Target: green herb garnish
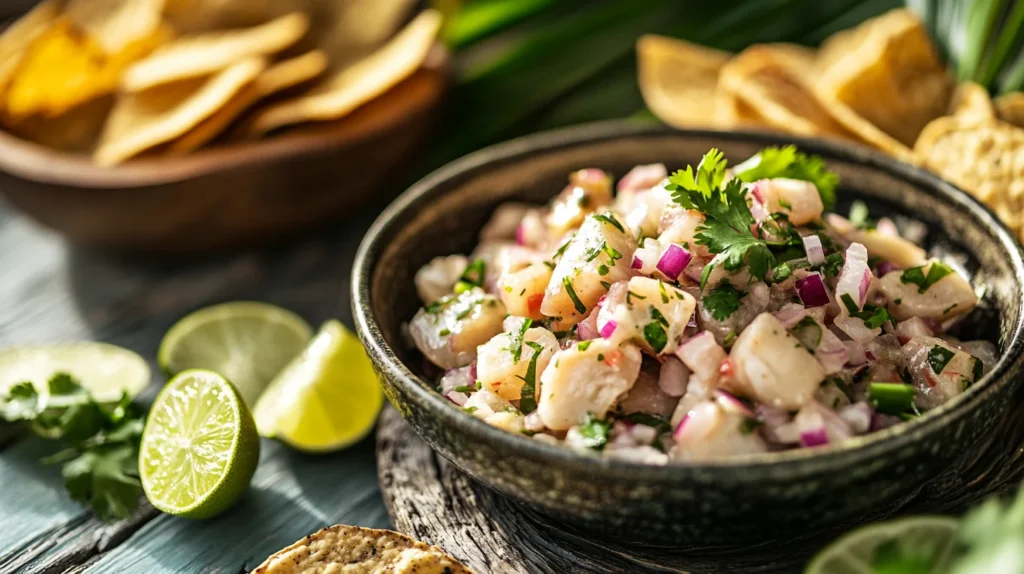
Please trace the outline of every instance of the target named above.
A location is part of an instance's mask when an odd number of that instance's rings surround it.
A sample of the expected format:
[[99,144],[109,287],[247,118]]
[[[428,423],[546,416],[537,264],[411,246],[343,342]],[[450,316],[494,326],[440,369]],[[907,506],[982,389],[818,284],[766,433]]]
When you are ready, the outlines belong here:
[[596,418],[593,414],[588,413],[583,424],[579,428],[583,441],[584,446],[596,450],[602,450],[607,443],[611,425],[610,421]]
[[479,287],[483,286],[485,275],[485,263],[483,259],[477,259],[470,263],[469,263],[460,277],[460,281],[472,286]]
[[625,233],[625,230],[621,223],[617,221],[611,213],[605,214],[596,214],[591,217],[601,222],[609,224],[615,227],[621,232]]
[[531,358],[525,377],[517,377],[524,381],[524,383],[521,389],[520,409],[523,413],[528,414],[536,410],[536,378],[537,362],[540,355],[543,350],[543,346],[535,342],[526,342],[525,345],[529,346],[534,352]]
[[822,327],[811,316],[804,316],[791,330],[792,335],[806,347],[813,352],[820,344],[823,334]]
[[592,341],[588,340],[586,341],[580,342],[577,346],[580,351],[586,351],[592,343]]
[[954,352],[946,348],[939,345],[935,345],[929,350],[927,358],[928,363],[932,371],[936,374],[941,374],[950,361],[954,356]]
[[892,415],[898,415],[911,409],[915,392],[914,387],[902,383],[872,382],[869,386],[868,393],[872,404],[877,411]]
[[655,414],[640,412],[634,412],[622,417],[622,419],[635,424],[640,424],[652,427],[662,432],[666,432],[671,431],[671,424],[666,418]]
[[914,284],[918,286],[918,293],[924,294],[931,286],[949,274],[953,273],[953,269],[944,263],[939,261],[933,261],[926,275],[924,271],[924,266],[915,267],[905,270],[901,276],[901,282],[904,284]]
[[752,158],[736,167],[736,177],[744,182],[750,183],[761,179],[782,178],[797,179],[813,183],[816,187],[826,210],[834,206],[839,179],[838,175],[826,169],[824,161],[821,157],[802,153],[793,144],[782,147],[769,147],[762,150]]
[[857,200],[852,203],[849,213],[849,219],[856,229],[867,230],[874,229],[875,225],[869,218],[869,210],[866,204],[862,201]]
[[532,324],[532,319],[526,318],[521,324],[519,329],[510,336],[510,350],[513,356],[513,362],[517,363],[520,361],[525,334]]
[[586,307],[578,297],[572,285],[570,278],[567,276],[563,278],[563,284],[566,291],[573,303],[576,311],[581,314],[586,313]]
[[720,285],[711,290],[701,298],[701,302],[705,309],[709,311],[714,319],[721,321],[727,320],[740,306],[740,301],[746,294],[737,290],[732,284],[727,281],[723,281]]
[[656,353],[660,353],[664,349],[667,344],[667,335],[664,327],[657,321],[653,321],[644,326],[643,332],[644,338]]

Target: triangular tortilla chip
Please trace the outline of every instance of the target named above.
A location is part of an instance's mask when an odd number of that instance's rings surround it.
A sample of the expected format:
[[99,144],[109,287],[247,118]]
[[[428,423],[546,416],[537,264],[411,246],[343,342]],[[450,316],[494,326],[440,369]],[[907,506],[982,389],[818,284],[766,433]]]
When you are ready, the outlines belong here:
[[99,165],[110,166],[120,163],[149,149],[177,138],[219,110],[237,94],[252,83],[266,66],[265,59],[254,57],[239,62],[208,78],[191,79],[160,86],[143,92],[121,94],[106,124],[99,146],[94,155],[94,159]]
[[423,11],[410,23],[385,45],[364,59],[333,74],[307,94],[275,105],[259,113],[252,123],[252,133],[263,134],[281,127],[311,121],[324,121],[343,117],[365,103],[377,97],[409,76],[421,66],[434,43],[442,21],[440,12],[428,9]]
[[912,146],[923,126],[945,113],[953,87],[951,78],[939,58],[921,21],[909,10],[897,9],[868,21],[825,42],[822,48],[815,80],[816,89],[831,99],[847,106],[855,113],[905,145]]
[[680,128],[699,126],[706,127],[715,125],[716,96],[719,73],[732,54],[676,39],[646,34],[637,41],[637,49],[639,85],[645,104],[660,119],[670,125]]
[[998,96],[994,103],[999,119],[1017,126],[1024,128],[1024,93],[1020,92],[1014,92]]
[[293,13],[253,28],[211,33],[178,39],[162,47],[143,60],[137,62],[125,70],[121,83],[122,90],[137,92],[172,82],[206,75],[223,69],[249,57],[275,54],[296,43],[306,32],[309,26],[308,17],[301,13]]
[[271,556],[254,570],[251,574],[299,574],[328,573],[367,574],[473,574],[470,570],[439,548],[429,545],[393,531],[341,525],[336,525],[321,530],[298,541]]
[[948,113],[962,118],[980,121],[990,120],[996,118],[996,112],[988,92],[984,87],[974,82],[964,82],[957,87],[950,102]]
[[161,32],[163,11],[165,0],[69,0],[64,13],[77,27],[98,43],[110,57],[120,54],[130,47],[145,42]]
[[26,46],[30,45],[38,36],[45,32],[53,21],[58,17],[60,10],[60,3],[54,0],[45,0],[12,24],[0,34],[0,90],[5,90],[17,67],[24,55]]
[[326,55],[321,50],[314,50],[305,54],[272,65],[264,70],[250,86],[240,92],[227,104],[181,137],[171,143],[168,149],[169,153],[176,155],[185,154],[201,147],[218,136],[236,119],[259,100],[309,81],[323,73],[328,63]]

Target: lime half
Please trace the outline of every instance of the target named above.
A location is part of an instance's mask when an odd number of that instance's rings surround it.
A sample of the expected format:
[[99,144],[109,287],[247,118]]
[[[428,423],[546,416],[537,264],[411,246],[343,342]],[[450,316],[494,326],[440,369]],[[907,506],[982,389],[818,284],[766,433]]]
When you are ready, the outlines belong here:
[[0,396],[5,396],[11,386],[23,382],[31,382],[40,394],[47,394],[47,382],[55,373],[62,372],[67,373],[86,388],[98,402],[113,402],[119,400],[123,392],[134,397],[150,383],[150,369],[145,360],[134,352],[114,345],[95,342],[78,342],[76,343],[13,347],[0,350]]
[[151,409],[142,437],[139,460],[140,477],[146,496],[156,508],[166,513],[191,518],[209,518],[227,509],[246,491],[258,463],[260,447],[259,440],[252,417],[236,389],[218,373],[202,370],[187,370],[174,377],[159,394]]
[[187,369],[208,369],[222,374],[236,386],[247,404],[251,407],[267,385],[282,368],[304,348],[312,336],[312,329],[301,317],[287,310],[265,303],[241,301],[221,304],[201,309],[188,315],[176,323],[165,335],[158,352],[158,364],[170,377]]
[[371,431],[383,404],[383,395],[375,372],[358,338],[337,321],[333,320],[325,323],[306,349],[278,375],[260,398],[254,410],[256,423],[261,435],[278,439],[300,450],[322,452],[341,449],[358,441]]
[[845,535],[820,552],[807,567],[804,574],[927,574],[943,572],[953,552],[959,523],[956,519],[939,516],[917,516],[866,526]]

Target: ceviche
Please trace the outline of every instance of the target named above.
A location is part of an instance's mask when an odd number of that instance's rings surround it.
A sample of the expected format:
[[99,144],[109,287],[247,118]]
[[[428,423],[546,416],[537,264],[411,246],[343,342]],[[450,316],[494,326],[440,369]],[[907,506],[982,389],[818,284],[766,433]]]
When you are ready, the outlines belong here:
[[652,464],[830,444],[909,420],[964,392],[995,364],[996,347],[988,341],[960,341],[945,332],[979,302],[973,286],[947,263],[929,257],[919,244],[927,231],[919,222],[871,218],[866,205],[855,202],[847,217],[825,212],[834,205],[838,177],[826,169],[822,159],[788,147],[766,149],[730,170],[721,152],[712,149],[698,165],[669,175],[664,164],[636,166],[616,183],[601,169],[583,169],[569,175],[569,184],[547,206],[503,204],[493,213],[473,254],[436,257],[415,274],[416,288],[425,305],[408,324],[410,339],[430,362],[444,370],[437,388],[452,404],[496,427],[544,441]]

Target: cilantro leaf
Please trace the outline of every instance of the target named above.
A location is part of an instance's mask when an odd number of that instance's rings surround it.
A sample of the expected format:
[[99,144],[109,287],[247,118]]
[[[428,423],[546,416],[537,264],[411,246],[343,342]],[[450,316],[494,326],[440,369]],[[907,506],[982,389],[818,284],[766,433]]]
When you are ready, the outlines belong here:
[[534,352],[527,370],[525,377],[517,377],[524,381],[524,383],[521,389],[520,408],[523,414],[528,414],[536,410],[536,374],[538,358],[543,350],[543,346],[535,342],[526,342],[525,345],[529,346]]
[[597,450],[602,450],[607,443],[611,426],[611,422],[606,420],[596,418],[593,414],[587,413],[584,423],[579,427],[580,433],[584,439],[583,443],[586,447]]
[[921,266],[907,269],[902,274],[900,279],[903,284],[914,284],[918,286],[918,293],[924,293],[933,285],[940,280],[953,272],[952,268],[940,261],[933,261],[930,266],[926,275],[924,271],[925,266]]
[[939,345],[934,345],[929,351],[927,357],[928,364],[933,372],[937,375],[942,373],[942,372],[954,356],[954,352],[946,348]]
[[740,306],[740,300],[746,295],[738,290],[730,283],[725,281],[717,287],[713,289],[703,296],[701,300],[703,307],[709,311],[714,319],[720,321],[726,321]]
[[[685,170],[679,170],[670,176],[670,186],[666,189],[673,190],[679,189],[697,191],[709,198],[713,191],[719,189],[724,180],[727,163],[724,158],[724,154],[716,148],[712,148],[703,157],[697,168],[696,174],[694,174],[692,167],[688,166]],[[688,209],[695,209],[690,205],[684,202],[688,199],[685,195],[675,200]]]
[[737,178],[744,182],[753,182],[761,179],[780,178],[797,179],[813,183],[816,187],[826,210],[834,206],[839,179],[838,175],[826,169],[824,160],[818,156],[805,154],[792,145],[781,147],[767,147],[748,160],[737,166],[734,171]]
[[9,421],[29,420],[35,417],[38,411],[39,403],[39,396],[31,382],[22,382],[9,388],[8,395],[2,405],[0,405],[0,418]]
[[532,319],[526,318],[521,324],[519,329],[510,336],[510,350],[513,356],[513,362],[517,363],[520,361],[525,334],[532,324]]

